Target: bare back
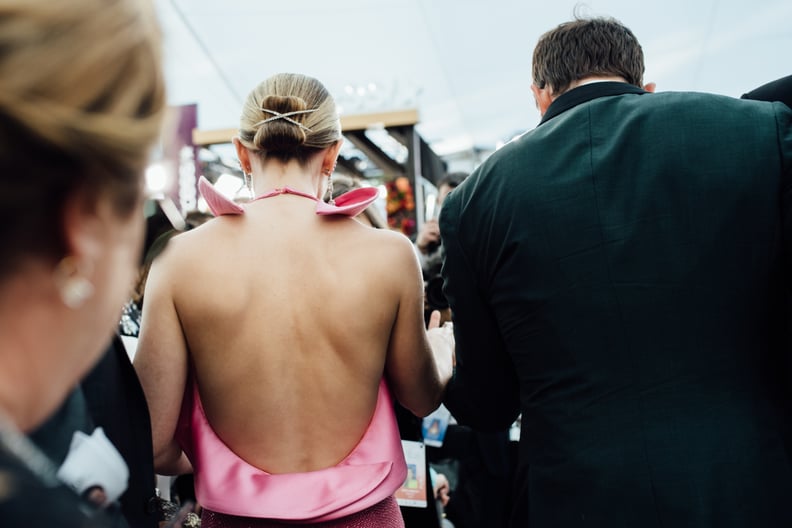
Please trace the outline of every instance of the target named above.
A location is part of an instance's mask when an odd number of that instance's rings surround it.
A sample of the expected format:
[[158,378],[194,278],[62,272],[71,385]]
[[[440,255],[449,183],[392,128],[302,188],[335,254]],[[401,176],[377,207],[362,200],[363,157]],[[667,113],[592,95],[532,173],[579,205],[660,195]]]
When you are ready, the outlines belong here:
[[[161,266],[195,371],[206,415],[219,437],[238,455],[252,464],[272,473],[307,471],[331,466],[343,459],[361,438],[371,418],[376,402],[378,385],[386,370],[425,369],[424,358],[431,355],[420,325],[418,332],[412,312],[421,313],[414,291],[420,288],[420,271],[408,240],[399,234],[369,228],[348,217],[317,217],[312,201],[294,195],[281,195],[248,204],[244,215],[216,218],[195,231],[179,236],[167,250]],[[414,348],[414,357],[387,359],[392,348]]]

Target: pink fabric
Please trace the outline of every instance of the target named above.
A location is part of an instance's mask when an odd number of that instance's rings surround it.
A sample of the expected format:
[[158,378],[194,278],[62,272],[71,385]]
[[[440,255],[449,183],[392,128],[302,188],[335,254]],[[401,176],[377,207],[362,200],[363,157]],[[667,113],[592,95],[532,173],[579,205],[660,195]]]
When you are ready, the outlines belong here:
[[[302,524],[299,526],[309,526],[313,528],[404,528],[404,523],[400,509],[394,497],[389,497],[379,503],[358,513],[338,519],[318,523]],[[294,527],[295,523],[286,523],[269,519],[261,519],[233,516],[218,513],[204,508],[201,515],[201,528],[285,528]]]
[[333,520],[359,512],[380,502],[393,494],[406,479],[406,467],[391,395],[384,379],[380,383],[377,402],[371,422],[360,441],[343,461],[333,467],[304,473],[270,474],[242,460],[215,434],[204,413],[194,376],[190,376],[176,433],[177,439],[193,465],[195,476],[196,497],[199,504],[212,511],[235,516],[265,518],[291,521],[318,522]]
[[[376,200],[378,193],[376,188],[371,187],[355,189],[339,196],[334,200],[335,204],[329,204],[312,195],[294,189],[288,186],[272,190],[254,199],[258,200],[281,194],[291,194],[301,196],[316,201],[316,215],[334,215],[355,216],[359,214]],[[218,192],[205,177],[201,176],[198,183],[199,191],[206,201],[214,216],[244,214],[244,208]]]
[[200,176],[198,184],[199,191],[206,201],[209,208],[215,216],[230,214],[241,214],[245,211],[240,205],[227,198],[216,190],[204,176]]

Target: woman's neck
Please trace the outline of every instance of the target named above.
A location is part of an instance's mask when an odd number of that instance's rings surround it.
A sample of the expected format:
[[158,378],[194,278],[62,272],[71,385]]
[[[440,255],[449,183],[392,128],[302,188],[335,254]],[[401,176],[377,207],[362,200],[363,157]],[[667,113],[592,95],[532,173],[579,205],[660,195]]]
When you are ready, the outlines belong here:
[[[48,277],[31,272],[7,281],[0,289],[0,408],[19,429],[26,431],[33,429],[48,415],[52,412],[77,380],[69,379],[68,367],[60,363],[75,355],[71,350],[72,336],[80,334],[77,328],[68,328],[67,316],[53,308],[58,302],[51,300],[53,294],[43,291]],[[31,263],[30,268],[38,267]]]
[[285,163],[276,160],[271,160],[264,163],[259,167],[253,166],[252,183],[255,197],[277,188],[288,187],[320,198],[322,193],[322,176],[319,169],[314,170],[311,163],[302,167],[295,159]]

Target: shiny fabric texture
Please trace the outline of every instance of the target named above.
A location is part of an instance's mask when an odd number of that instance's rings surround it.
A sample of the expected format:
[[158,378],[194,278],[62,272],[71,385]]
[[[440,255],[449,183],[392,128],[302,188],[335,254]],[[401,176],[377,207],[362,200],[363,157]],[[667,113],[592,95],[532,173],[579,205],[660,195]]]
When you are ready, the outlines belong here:
[[297,526],[309,526],[313,528],[404,528],[404,523],[398,506],[394,497],[389,497],[379,503],[362,511],[340,519],[316,523],[304,524],[286,523],[270,519],[260,519],[227,515],[204,509],[201,518],[201,528],[285,528]]
[[370,423],[362,438],[345,459],[335,466],[315,471],[301,473],[271,474],[247,463],[236,455],[214,432],[204,413],[194,376],[190,376],[185,394],[176,437],[194,467],[196,496],[199,505],[214,512],[237,516],[308,522],[321,522],[341,518],[360,512],[377,504],[391,496],[404,482],[407,472],[391,395],[384,378],[380,383],[377,403]]
[[[359,214],[375,201],[378,195],[378,190],[373,187],[354,189],[335,198],[333,204],[329,204],[307,193],[286,186],[269,191],[255,198],[254,201],[282,194],[290,194],[304,197],[316,201],[316,206],[315,210],[317,215],[339,215],[352,217]],[[201,175],[198,186],[200,193],[206,201],[209,208],[215,216],[244,214],[244,207],[229,199],[217,191],[205,177]]]

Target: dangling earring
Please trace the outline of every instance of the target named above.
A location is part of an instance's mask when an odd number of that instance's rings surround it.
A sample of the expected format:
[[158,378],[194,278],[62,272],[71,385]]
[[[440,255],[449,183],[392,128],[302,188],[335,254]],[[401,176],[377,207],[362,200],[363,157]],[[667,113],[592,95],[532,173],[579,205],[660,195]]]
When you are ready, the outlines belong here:
[[329,198],[328,203],[331,205],[335,205],[333,194],[333,187],[332,170],[325,170],[324,172],[328,179],[328,189],[327,194],[328,192]]
[[65,306],[71,309],[78,309],[84,304],[86,300],[92,296],[94,292],[94,286],[87,277],[90,273],[90,266],[86,266],[84,262],[80,262],[76,257],[68,256],[62,259],[56,267],[53,274],[53,278],[60,294],[61,299]]
[[238,160],[239,167],[243,174],[243,184],[247,190],[249,194],[250,199],[254,199],[254,192],[252,186],[252,171],[245,168],[242,164],[241,160]]
[[252,185],[252,174],[247,172],[243,171],[243,175],[244,183],[248,191],[250,199],[251,199],[255,198],[254,193],[254,191]]

